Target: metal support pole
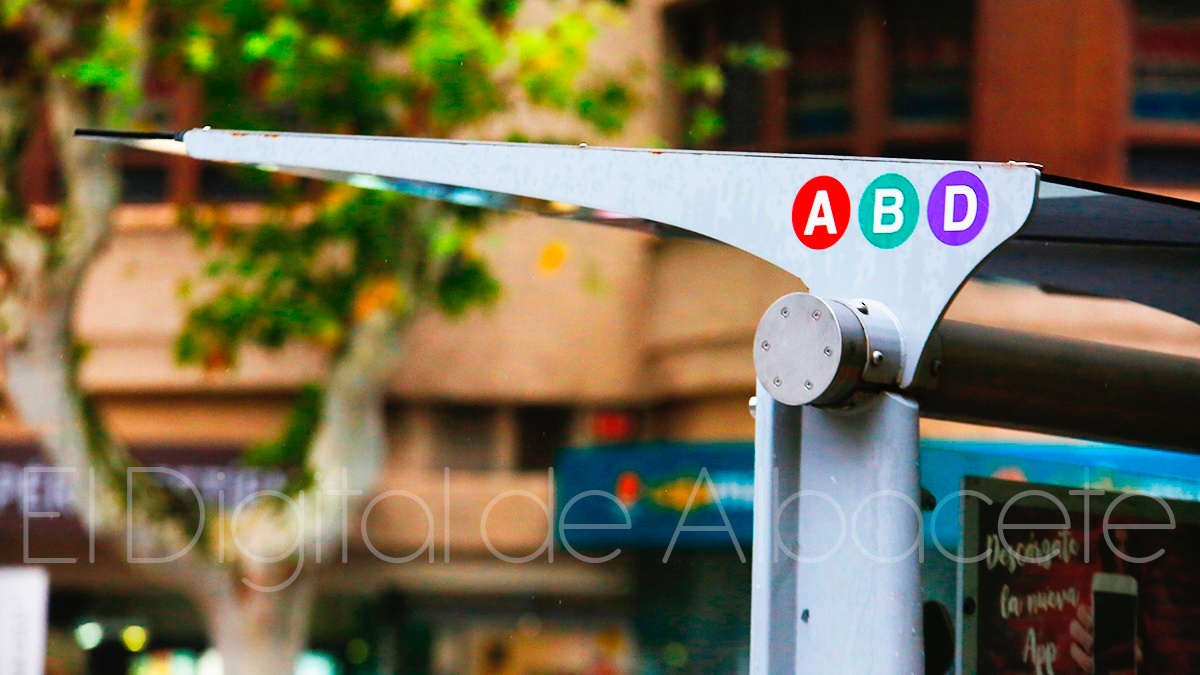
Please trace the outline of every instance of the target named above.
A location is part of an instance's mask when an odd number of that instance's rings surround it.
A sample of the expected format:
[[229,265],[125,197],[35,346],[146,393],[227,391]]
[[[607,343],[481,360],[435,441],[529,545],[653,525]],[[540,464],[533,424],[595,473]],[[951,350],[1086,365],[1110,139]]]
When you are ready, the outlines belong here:
[[919,409],[936,416],[1128,442],[1147,442],[1195,451],[1198,427],[1190,409],[1200,389],[1200,362],[1172,356],[945,322],[913,386],[897,394],[900,371],[920,346],[904,344],[898,322],[886,306],[867,300],[837,301],[800,293],[782,297],[765,312],[755,336],[755,363],[758,380],[756,435],[755,536],[751,653],[751,671],[758,674],[825,672],[923,673],[922,597],[919,576],[923,544],[918,483]]
[[897,322],[886,306],[868,300],[832,301],[797,292],[780,298],[765,312],[755,336],[755,363],[758,376],[751,671],[760,675],[838,672],[902,675],[923,673],[922,597],[919,576],[922,547],[918,478],[919,413],[916,403],[898,394],[879,390],[897,384],[905,356]]
[[799,618],[796,607],[797,561],[784,551],[797,551],[799,531],[794,500],[791,508],[782,508],[782,501],[799,492],[800,472],[800,422],[803,408],[775,402],[760,382],[757,388],[755,415],[754,547],[752,553],[752,591],[750,671],[757,674],[790,675],[795,672],[796,660],[795,645]]
[[899,395],[886,393],[868,396],[849,410],[804,407],[801,435],[801,483],[799,553],[796,594],[798,611],[795,673],[868,673],[916,675],[924,672],[920,564],[922,541],[918,478],[919,417],[917,404]]

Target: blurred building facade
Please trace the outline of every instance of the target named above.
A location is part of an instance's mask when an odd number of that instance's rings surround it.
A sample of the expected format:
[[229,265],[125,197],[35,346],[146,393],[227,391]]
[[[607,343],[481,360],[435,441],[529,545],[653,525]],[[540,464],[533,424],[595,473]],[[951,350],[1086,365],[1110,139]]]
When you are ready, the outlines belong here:
[[[746,441],[754,434],[746,403],[755,388],[749,348],[760,313],[778,296],[804,288],[798,280],[746,254],[698,242],[664,241],[565,222],[505,216],[483,240],[505,290],[497,306],[455,322],[432,316],[416,325],[391,390],[392,453],[380,490],[403,489],[422,496],[448,528],[434,532],[439,554],[448,543],[453,559],[390,564],[365,554],[353,565],[324,564],[314,642],[339,654],[378,624],[402,626],[393,642],[425,645],[410,659],[446,673],[633,672],[635,660],[655,672],[725,672],[742,667],[737,656],[748,620],[749,570],[732,549],[684,552],[663,566],[661,550],[633,551],[600,566],[561,555],[516,565],[492,555],[489,545],[516,558],[537,550],[547,539],[547,514],[537,500],[553,503],[551,470],[560,447],[642,441]],[[791,65],[767,73],[725,64],[724,133],[711,147],[768,151],[1038,162],[1050,173],[1144,188],[1200,200],[1200,9],[1190,0],[909,0],[820,3],[634,0],[628,26],[603,37],[604,59],[637,58],[650,67],[719,60],[731,45],[759,42],[791,53]],[[228,373],[178,369],[171,344],[182,317],[176,287],[202,264],[187,235],[175,225],[180,206],[209,210],[234,225],[255,223],[264,210],[214,166],[131,153],[122,155],[124,194],[113,243],[89,276],[76,321],[91,350],[83,375],[113,429],[148,463],[235,468],[238,450],[279,431],[298,388],[323,368],[318,354],[301,348],[248,355]],[[948,312],[953,319],[1200,356],[1200,327],[1143,307],[1102,299],[1057,298],[1034,313],[1025,302],[1037,289],[971,281]],[[91,613],[148,622],[156,645],[202,647],[202,630],[177,589],[153,586],[102,554],[94,564],[51,565],[55,593],[87,595]],[[643,106],[621,142],[637,145],[658,137],[682,145],[690,101],[656,77],[644,82]],[[403,557],[426,540],[425,519],[412,504],[388,501],[374,511],[367,530],[375,548]],[[54,152],[44,133],[26,159],[25,191],[46,218],[55,200]],[[184,83],[161,84],[157,124],[172,129],[203,125],[203,101]],[[0,422],[0,462],[21,466],[34,461],[30,436],[7,411]],[[6,488],[0,506],[0,557],[18,563],[23,551],[15,491]],[[34,554],[87,556],[86,537],[33,535]],[[943,438],[1024,437],[1000,430],[927,422],[922,434]],[[494,499],[516,489],[533,498],[506,499],[490,508],[486,541],[478,524]],[[402,649],[373,638],[371,649]],[[606,658],[619,670],[595,669]]]

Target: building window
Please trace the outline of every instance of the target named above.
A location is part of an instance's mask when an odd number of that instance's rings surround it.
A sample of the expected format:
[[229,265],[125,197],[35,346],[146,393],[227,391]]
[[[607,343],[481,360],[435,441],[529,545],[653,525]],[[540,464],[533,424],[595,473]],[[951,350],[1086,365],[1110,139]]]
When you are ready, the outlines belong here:
[[433,408],[433,428],[436,456],[433,466],[453,469],[486,471],[495,468],[496,460],[498,414],[494,407],[471,405],[444,405]]
[[1195,147],[1175,146],[1165,143],[1161,145],[1144,145],[1131,147],[1128,154],[1128,178],[1133,184],[1150,187],[1184,187],[1200,184],[1200,144]]
[[[725,149],[956,159],[966,158],[974,3],[957,0],[854,0],[841,3],[786,3],[779,0],[713,1],[681,4],[668,9],[668,24],[674,38],[676,62],[682,66],[717,65],[725,80],[718,107],[724,125],[713,146]],[[730,47],[750,44],[787,53],[790,59],[784,67],[757,70],[729,62]],[[686,129],[704,101],[692,93],[683,102]]]
[[1200,184],[1200,6],[1193,0],[1136,0],[1133,42],[1132,84],[1128,127],[1130,131],[1127,173],[1128,179],[1135,184],[1171,187],[1188,187]]
[[[161,203],[167,201],[169,194],[169,176],[167,168],[160,163],[135,163],[127,159],[120,168],[121,182],[121,203],[146,204]],[[135,151],[138,160],[143,160],[142,153]]]
[[1135,4],[1135,25],[1132,112],[1135,119],[1177,122],[1200,123],[1200,6],[1193,0],[1138,0]]
[[853,131],[852,97],[854,62],[853,39],[856,13],[852,3],[789,3],[781,10],[784,46],[792,60],[787,72],[787,89],[786,128],[789,145],[822,140],[844,139]]
[[887,66],[890,70],[888,124],[884,155],[924,159],[967,159],[967,123],[969,118],[971,37],[974,18],[972,4],[961,0],[894,0],[888,4],[886,14]]
[[521,470],[543,470],[554,465],[557,452],[570,444],[574,415],[570,408],[554,406],[533,406],[520,408],[515,411],[516,431],[516,467]]
[[933,123],[964,123],[968,116],[969,56],[972,18],[971,5],[957,0],[906,0],[890,4],[886,21],[892,68],[891,114],[896,125],[915,125]]
[[227,203],[268,201],[271,195],[268,176],[255,169],[217,164],[206,164],[199,169],[199,200],[206,203]]

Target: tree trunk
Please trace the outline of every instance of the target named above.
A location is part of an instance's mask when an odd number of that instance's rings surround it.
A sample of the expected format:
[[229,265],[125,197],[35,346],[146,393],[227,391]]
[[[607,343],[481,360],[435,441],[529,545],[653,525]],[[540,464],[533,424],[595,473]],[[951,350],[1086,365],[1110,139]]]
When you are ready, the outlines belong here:
[[93,456],[84,408],[84,394],[79,388],[71,361],[70,301],[65,298],[35,297],[31,298],[24,312],[24,341],[6,350],[5,359],[8,397],[24,423],[37,435],[49,460],[56,466],[70,470],[68,476],[75,488],[73,495],[77,512],[82,518],[95,517],[86,524],[102,536],[118,535],[122,524],[123,499],[114,478],[102,468],[96,476],[94,498],[95,513],[90,512],[82,491],[89,481],[88,472],[98,458]]
[[[42,442],[49,459],[57,466],[73,470],[76,481],[87,481],[89,468],[97,468],[95,518],[88,523],[102,536],[120,535],[126,505],[123,476],[128,457],[120,443],[107,438],[91,411],[77,378],[72,318],[75,299],[84,275],[107,238],[119,193],[119,176],[108,144],[79,141],[72,136],[76,128],[102,126],[106,107],[115,103],[109,96],[81,87],[69,78],[56,73],[41,83],[66,186],[57,232],[37,232],[22,220],[8,190],[17,182],[9,172],[21,128],[30,126],[28,102],[9,86],[0,90],[0,218],[5,218],[1,251],[6,285],[0,306],[7,347],[0,356],[5,366],[8,399]],[[231,675],[292,675],[307,638],[314,593],[314,572],[306,571],[284,585],[292,569],[284,562],[256,567],[245,562],[226,566],[196,551],[177,565],[141,565],[141,570],[182,586],[197,599],[208,626],[211,640],[223,658],[225,672]],[[131,532],[150,556],[177,551],[192,538],[186,517],[174,523],[163,492],[147,486],[132,515],[139,521]],[[86,7],[80,15],[73,3],[41,3],[32,14],[40,41],[38,52],[56,57],[75,48],[80,25],[93,23]],[[355,441],[381,434],[373,413],[361,424],[350,423]],[[104,19],[144,25],[135,9],[133,16],[114,11]],[[79,491],[75,500],[79,515],[87,520],[91,514]],[[264,592],[249,588],[242,578],[267,586],[279,584],[279,590]],[[133,47],[145,56],[143,37],[135,34]],[[125,67],[140,74],[145,63],[141,60]]]
[[[326,383],[320,423],[313,439],[308,458],[309,468],[318,476],[315,484],[308,492],[308,506],[315,512],[308,521],[308,544],[321,547],[339,542],[350,533],[342,532],[344,511],[360,505],[376,487],[387,452],[386,413],[386,385],[401,348],[401,326],[381,312],[356,327],[348,349],[334,364]],[[347,501],[338,492],[348,490],[357,498]]]
[[210,588],[199,590],[201,607],[205,615],[212,644],[221,656],[225,675],[294,675],[297,661],[307,645],[310,618],[315,598],[315,573],[303,572],[288,587],[272,592],[259,591],[250,588],[228,570],[214,569],[216,579]]

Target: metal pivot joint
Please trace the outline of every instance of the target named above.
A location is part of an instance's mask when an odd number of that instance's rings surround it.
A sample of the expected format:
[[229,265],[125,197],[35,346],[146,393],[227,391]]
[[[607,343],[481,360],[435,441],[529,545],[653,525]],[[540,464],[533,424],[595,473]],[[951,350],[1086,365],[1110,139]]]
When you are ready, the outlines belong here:
[[901,333],[895,317],[880,303],[868,300],[826,300],[807,293],[792,293],[777,300],[764,314],[757,328],[754,346],[754,363],[758,379],[774,399],[788,405],[836,406],[845,403],[856,391],[898,386],[904,363]]

